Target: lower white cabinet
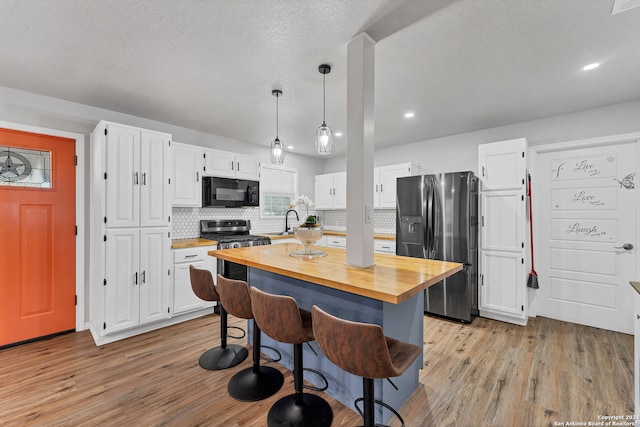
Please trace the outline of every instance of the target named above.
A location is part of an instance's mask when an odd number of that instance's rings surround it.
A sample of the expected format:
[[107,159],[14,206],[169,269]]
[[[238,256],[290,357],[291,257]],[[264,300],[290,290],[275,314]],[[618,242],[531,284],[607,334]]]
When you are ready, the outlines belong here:
[[278,244],[295,243],[302,244],[300,241],[294,238],[284,238],[280,239],[271,239],[271,244]]
[[168,296],[169,288],[169,263],[166,255],[170,246],[170,241],[167,227],[143,228],[106,229],[104,297],[104,317],[103,332],[107,334],[120,331],[159,320],[171,317],[171,304]]
[[326,236],[327,238],[325,243],[324,244],[329,247],[346,248],[346,237],[338,236],[333,236],[329,235],[331,236]]
[[[521,255],[517,253],[485,250],[481,255],[482,273],[480,277],[479,296],[480,312],[481,316],[526,326],[528,318],[525,305],[525,297],[526,287],[521,283],[526,283],[527,278],[525,269]],[[507,285],[512,278],[516,279],[511,285]]]
[[395,254],[396,252],[396,248],[395,241],[391,240],[374,240],[374,252],[376,253],[380,253]]
[[173,266],[174,275],[173,298],[174,315],[185,313],[214,306],[216,302],[209,302],[202,300],[195,295],[191,287],[189,267],[192,265],[197,268],[210,270],[215,281],[217,270],[217,258],[208,255],[208,251],[216,249],[216,246],[205,246],[201,247],[187,248],[173,250],[174,263]]

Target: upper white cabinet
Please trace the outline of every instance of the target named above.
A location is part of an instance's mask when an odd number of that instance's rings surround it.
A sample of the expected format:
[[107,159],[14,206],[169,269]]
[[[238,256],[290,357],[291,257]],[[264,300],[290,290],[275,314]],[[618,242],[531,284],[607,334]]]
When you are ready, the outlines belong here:
[[208,149],[204,151],[204,173],[209,176],[230,177],[253,180],[260,180],[260,160],[254,157],[242,155],[224,151]]
[[315,201],[317,210],[342,209],[346,209],[346,172],[337,173],[320,175],[315,175]]
[[408,163],[385,166],[374,168],[374,208],[387,209],[396,209],[396,198],[397,178],[402,177],[410,176],[418,173],[415,166]]
[[171,145],[170,152],[172,176],[171,187],[172,199],[172,206],[193,207],[201,207],[202,189],[201,179],[203,170],[203,161],[204,149],[201,147],[174,142]]
[[526,183],[527,179],[526,160],[527,144],[526,139],[520,138],[501,142],[479,145],[479,156],[480,206],[481,206],[479,311],[481,316],[523,325],[527,323],[527,275],[525,270],[526,244]]
[[93,149],[104,148],[106,160],[104,177],[106,189],[106,216],[105,223],[108,227],[168,226],[168,196],[166,190],[169,176],[165,176],[165,167],[168,160],[168,151],[171,137],[167,134],[149,131],[133,127],[106,122],[102,122],[106,144],[101,144]]

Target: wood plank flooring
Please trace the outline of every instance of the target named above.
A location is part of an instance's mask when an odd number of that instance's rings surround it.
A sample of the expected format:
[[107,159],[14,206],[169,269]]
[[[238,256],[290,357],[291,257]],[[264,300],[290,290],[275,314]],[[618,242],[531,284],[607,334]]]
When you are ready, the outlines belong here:
[[[598,422],[598,415],[625,415],[633,413],[633,336],[541,318],[532,318],[526,328],[477,317],[471,326],[425,316],[425,365],[420,374],[421,385],[400,410],[408,426],[547,426],[570,421]],[[292,374],[281,367],[286,379],[283,389],[273,397],[258,403],[241,403],[230,398],[226,391],[227,381],[239,368],[250,367],[250,358],[237,368],[223,371],[205,371],[196,363],[202,351],[218,344],[219,316],[212,315],[96,348],[88,331],[69,334],[0,351],[0,426],[265,426],[268,408],[278,399],[292,392]],[[334,426],[358,426],[362,421],[354,412],[324,394],[334,410]],[[230,317],[230,324],[245,325],[244,321]]]

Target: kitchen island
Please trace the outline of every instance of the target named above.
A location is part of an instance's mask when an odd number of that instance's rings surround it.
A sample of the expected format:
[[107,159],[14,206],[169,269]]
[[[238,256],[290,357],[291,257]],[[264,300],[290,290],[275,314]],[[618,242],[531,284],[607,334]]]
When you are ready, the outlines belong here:
[[[300,307],[310,311],[313,304],[336,316],[355,321],[379,324],[387,336],[423,347],[423,325],[424,289],[461,270],[462,264],[382,254],[374,254],[374,267],[359,268],[346,265],[346,252],[342,249],[323,247],[327,257],[308,259],[293,258],[288,254],[300,247],[296,244],[281,244],[210,251],[209,255],[248,267],[248,283],[267,292],[295,297]],[[304,350],[304,366],[323,372],[329,381],[329,387],[326,392],[347,406],[354,408],[353,401],[362,395],[362,379],[345,372],[333,365],[312,342],[316,355],[306,346]],[[418,372],[424,361],[420,356],[403,375],[392,379],[398,390],[386,381],[376,379],[376,398],[398,409],[418,386]],[[293,368],[292,347],[263,336],[263,344],[277,348],[282,354],[281,363],[289,369]],[[376,404],[376,420],[386,422],[391,416],[389,412]],[[322,384],[314,374],[305,375],[305,379],[318,387]]]

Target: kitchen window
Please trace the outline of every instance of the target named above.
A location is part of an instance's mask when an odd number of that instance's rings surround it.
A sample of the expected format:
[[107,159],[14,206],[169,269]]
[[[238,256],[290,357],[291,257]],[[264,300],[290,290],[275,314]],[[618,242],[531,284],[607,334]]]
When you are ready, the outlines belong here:
[[297,195],[298,189],[298,170],[276,165],[261,165],[260,195],[261,199],[260,204],[260,214],[261,218],[282,218],[288,209],[292,199]]

